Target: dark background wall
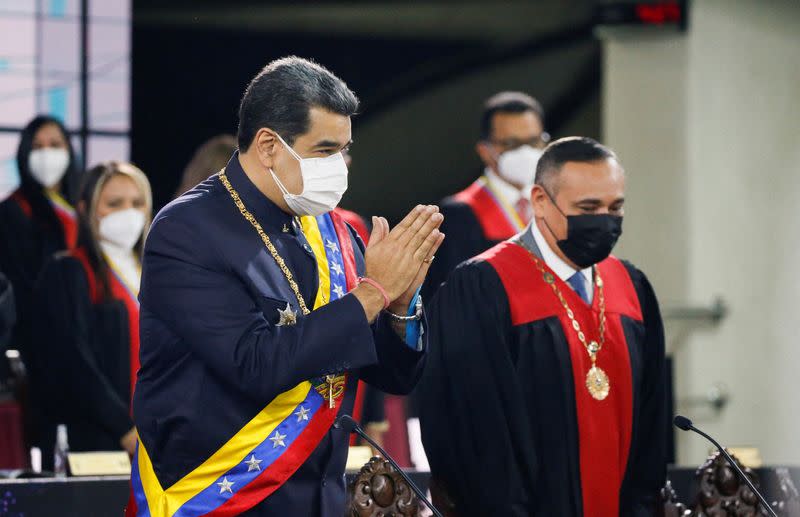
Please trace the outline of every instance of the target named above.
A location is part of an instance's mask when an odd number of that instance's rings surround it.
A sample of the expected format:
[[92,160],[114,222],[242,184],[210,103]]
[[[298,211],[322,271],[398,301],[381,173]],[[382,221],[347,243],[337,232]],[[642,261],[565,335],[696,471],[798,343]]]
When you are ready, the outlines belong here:
[[214,134],[236,131],[238,101],[247,82],[270,60],[289,54],[315,59],[344,79],[363,101],[362,113],[354,119],[354,140],[350,187],[343,204],[366,214],[383,214],[395,219],[416,202],[433,201],[465,185],[480,172],[473,150],[481,101],[499,89],[522,89],[541,99],[548,111],[548,129],[555,134],[599,134],[599,48],[584,20],[590,11],[587,2],[570,2],[572,9],[553,9],[552,2],[464,2],[302,3],[194,0],[138,0],[134,2],[132,89],[132,158],[151,178],[158,207],[169,200],[194,149]]

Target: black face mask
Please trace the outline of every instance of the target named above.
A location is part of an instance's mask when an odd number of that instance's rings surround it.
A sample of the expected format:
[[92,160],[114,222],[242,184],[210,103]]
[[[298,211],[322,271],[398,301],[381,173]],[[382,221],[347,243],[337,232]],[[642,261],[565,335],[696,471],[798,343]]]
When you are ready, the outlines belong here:
[[[567,258],[582,269],[600,262],[608,257],[622,233],[622,217],[608,214],[565,215],[551,197],[551,202],[567,220],[567,239],[557,240],[556,243]],[[545,219],[545,223],[552,234],[554,235]]]

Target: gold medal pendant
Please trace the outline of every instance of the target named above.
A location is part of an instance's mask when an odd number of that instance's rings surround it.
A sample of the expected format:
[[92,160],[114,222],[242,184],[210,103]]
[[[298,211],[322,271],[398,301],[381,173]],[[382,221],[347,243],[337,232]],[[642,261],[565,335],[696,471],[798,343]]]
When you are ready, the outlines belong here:
[[610,383],[607,374],[600,368],[596,366],[592,366],[587,373],[586,378],[586,387],[594,399],[599,400],[604,400],[608,395],[610,391]]

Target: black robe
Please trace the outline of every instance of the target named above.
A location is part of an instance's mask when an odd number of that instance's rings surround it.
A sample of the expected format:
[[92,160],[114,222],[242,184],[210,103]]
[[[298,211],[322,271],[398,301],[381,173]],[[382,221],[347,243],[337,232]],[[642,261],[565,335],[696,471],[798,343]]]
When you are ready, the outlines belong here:
[[431,265],[422,292],[424,299],[430,300],[451,271],[461,263],[483,252],[502,241],[513,236],[521,230],[520,221],[497,199],[496,194],[486,187],[486,179],[482,177],[460,192],[443,200],[440,204],[440,211],[445,216],[440,230],[447,236],[437,252],[435,261]]
[[20,349],[25,360],[29,346],[31,325],[30,314],[33,298],[33,288],[43,265],[54,253],[69,248],[64,236],[70,226],[68,233],[73,237],[77,227],[77,222],[58,218],[62,225],[61,229],[53,228],[35,218],[30,204],[20,190],[0,203],[0,270],[7,277],[13,288],[17,313],[17,321],[13,331],[10,347]]
[[61,423],[67,426],[70,448],[74,451],[121,450],[120,439],[134,426],[130,415],[131,385],[129,312],[124,301],[114,298],[92,301],[92,286],[84,266],[78,258],[64,252],[45,265],[34,292],[36,321],[32,334],[34,346],[28,355],[27,364],[31,381],[32,404],[41,409],[36,425],[35,444],[42,448],[45,468],[51,468],[56,426]]
[[[435,480],[455,503],[457,516],[516,516],[603,517],[617,513],[627,516],[652,515],[652,507],[666,476],[665,441],[667,426],[664,393],[664,336],[657,300],[643,272],[612,257],[597,266],[604,280],[607,320],[606,343],[598,355],[598,365],[610,375],[610,396],[601,402],[590,398],[583,381],[590,362],[552,288],[546,284],[525,250],[507,241],[458,268],[441,288],[432,303],[429,318],[431,330],[428,365],[418,388],[423,441]],[[565,283],[555,280],[590,339],[597,339],[597,325],[585,321],[597,317],[597,292],[591,309]]]

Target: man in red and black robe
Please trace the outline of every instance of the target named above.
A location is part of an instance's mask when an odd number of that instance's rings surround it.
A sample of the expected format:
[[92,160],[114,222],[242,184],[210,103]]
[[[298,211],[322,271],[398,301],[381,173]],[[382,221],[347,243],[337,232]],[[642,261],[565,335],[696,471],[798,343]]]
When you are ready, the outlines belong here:
[[498,93],[486,100],[480,120],[480,137],[475,149],[484,166],[483,174],[465,189],[443,200],[439,207],[445,219],[441,229],[448,237],[437,253],[436,261],[432,265],[422,293],[424,298],[429,300],[450,272],[460,263],[519,233],[529,223],[532,213],[529,196],[535,173],[536,163],[549,137],[544,130],[544,112],[539,102],[525,93],[508,91]]
[[431,305],[429,359],[419,389],[423,440],[430,461],[437,502],[460,517],[493,515],[514,516],[604,517],[653,515],[658,492],[666,477],[665,441],[668,428],[665,403],[664,336],[657,300],[645,275],[634,266],[609,255],[621,232],[625,175],[613,152],[588,138],[568,138],[551,144],[540,159],[532,199],[536,219],[526,230],[457,268],[441,288]]

